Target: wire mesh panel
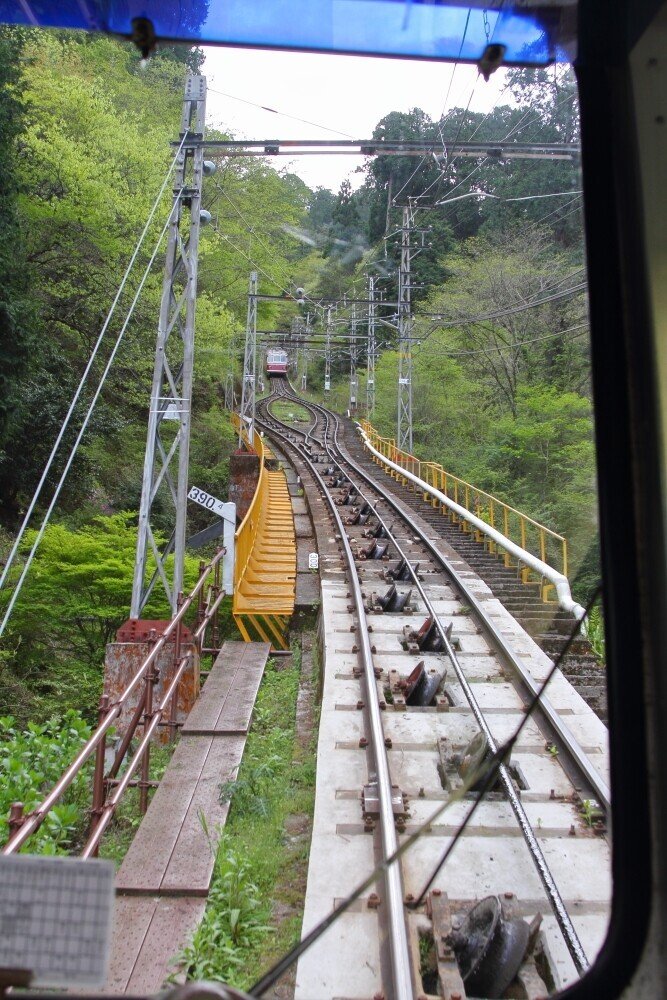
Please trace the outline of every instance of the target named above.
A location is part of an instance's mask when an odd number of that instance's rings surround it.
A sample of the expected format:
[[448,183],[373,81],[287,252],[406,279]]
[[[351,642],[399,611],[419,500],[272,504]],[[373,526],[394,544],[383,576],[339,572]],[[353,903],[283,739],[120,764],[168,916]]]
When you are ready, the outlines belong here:
[[114,867],[112,862],[61,857],[16,856],[0,857],[0,970],[20,970],[31,974],[32,986],[98,986],[105,982],[109,957],[114,895]]

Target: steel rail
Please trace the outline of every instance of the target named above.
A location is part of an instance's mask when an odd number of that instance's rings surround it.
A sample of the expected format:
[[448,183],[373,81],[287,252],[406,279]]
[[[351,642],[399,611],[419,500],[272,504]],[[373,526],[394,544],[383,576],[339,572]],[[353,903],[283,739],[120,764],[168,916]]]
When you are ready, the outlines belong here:
[[171,634],[183,618],[204,585],[209,574],[224,555],[223,549],[219,551],[207,566],[193,589],[163,632],[117,701],[109,707],[108,712],[66,770],[48,794],[32,812],[26,816],[23,823],[2,848],[1,855],[9,855],[17,852],[42,823],[57,801],[72,783],[83,766],[97,748],[121,713],[130,696],[144,678]]
[[[492,644],[502,655],[532,698],[538,694],[540,686],[493,622],[486,614],[481,603],[454,568],[426,534],[421,532],[416,525],[412,525],[423,543],[453,581],[467,605],[471,608]],[[547,696],[543,694],[540,698],[539,709],[578,771],[586,785],[591,788],[600,805],[609,817],[611,810],[611,792],[608,784],[596,769]],[[385,501],[401,516],[407,516],[400,503],[387,492],[349,457],[343,459],[373,488],[384,495]],[[301,405],[315,407],[310,401],[304,401]]]
[[[514,786],[508,767],[503,762],[497,769],[505,793],[516,818],[570,954],[580,974],[588,968],[588,960],[547,862],[536,838],[532,826]],[[387,523],[377,511],[377,501],[373,506],[374,512],[400,556],[405,560],[412,578],[436,627],[474,717],[487,742],[488,747],[493,756],[498,753],[499,747],[460,664],[446,631],[415,570]],[[359,489],[359,495],[367,502],[371,502]],[[349,463],[354,468],[356,463]],[[336,444],[338,448],[336,427]],[[411,530],[416,526],[410,524]]]
[[[380,500],[374,502],[355,484],[361,499],[373,507],[374,513],[399,555],[403,559],[445,646],[446,651],[478,726],[485,736],[490,751],[494,755],[498,753],[499,747],[464,673],[452,644],[410,560],[387,523],[377,510],[378,502],[387,502],[406,521],[406,515],[390,499],[380,485],[375,483],[349,456],[345,458],[338,440],[339,421],[337,415],[333,414],[334,422],[333,439],[341,460],[337,458],[325,439],[322,445],[331,460],[344,472],[341,461],[350,467],[380,494]],[[585,973],[589,963],[563,900],[520,799],[515,790],[509,770],[504,763],[499,768],[499,776],[511,807],[514,813],[572,959],[580,974]],[[325,409],[308,402],[307,407],[316,412],[323,412],[328,423],[329,415]],[[410,529],[416,532],[422,541],[428,541],[419,528],[410,521]],[[429,544],[429,549],[440,564],[444,566],[443,557]],[[486,622],[486,615],[475,600],[477,614]],[[303,431],[295,429],[297,433],[305,436]]]
[[[321,476],[303,449],[291,441],[293,446],[308,465],[311,473],[325,496],[339,534],[348,568],[350,586],[357,616],[359,644],[367,697],[366,701],[369,715],[371,744],[374,754],[377,777],[382,853],[385,860],[391,857],[398,848],[392,801],[392,784],[384,735],[372,654],[362,593],[352,551],[342,519]],[[401,867],[394,863],[386,870],[385,879],[393,990],[391,994],[392,1000],[413,1000],[414,995],[408,936],[404,910]],[[268,404],[265,398],[260,404],[262,408]]]
[[[500,651],[531,695],[535,697],[540,687],[493,622],[486,616],[481,603],[459,575],[426,535],[421,535],[423,542],[446,570],[475,614],[495,647]],[[539,708],[562,744],[586,783],[592,788],[600,805],[609,816],[611,807],[611,792],[609,786],[592,764],[590,760],[569,728],[559,715],[547,696],[543,694],[540,699]],[[352,460],[346,459],[368,482],[380,489]],[[386,501],[400,514],[400,506],[386,493]]]

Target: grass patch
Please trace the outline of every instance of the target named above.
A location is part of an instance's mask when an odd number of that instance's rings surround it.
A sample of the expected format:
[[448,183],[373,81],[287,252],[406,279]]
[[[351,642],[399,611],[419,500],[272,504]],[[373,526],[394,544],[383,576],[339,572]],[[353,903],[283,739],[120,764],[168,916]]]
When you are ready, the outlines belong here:
[[302,422],[312,422],[312,417],[308,410],[301,405],[295,402],[278,400],[271,404],[271,411],[275,417],[285,422],[291,423]]
[[221,784],[220,795],[231,803],[229,818],[219,839],[213,883],[203,921],[179,959],[189,978],[222,981],[245,990],[300,937],[315,786],[315,754],[313,745],[301,749],[296,738],[296,704],[300,678],[300,649],[289,664],[269,660],[259,692],[244,756],[236,781]]

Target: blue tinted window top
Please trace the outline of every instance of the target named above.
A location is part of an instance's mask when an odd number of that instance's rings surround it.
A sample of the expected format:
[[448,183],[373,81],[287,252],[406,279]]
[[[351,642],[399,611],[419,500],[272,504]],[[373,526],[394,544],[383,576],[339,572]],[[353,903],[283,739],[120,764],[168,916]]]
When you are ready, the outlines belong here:
[[539,65],[566,58],[555,41],[560,15],[558,7],[513,10],[511,4],[498,11],[449,5],[435,0],[247,0],[53,0],[0,0],[0,20],[11,23],[105,31],[130,36],[132,19],[138,16],[150,18],[159,39],[207,44],[226,44],[396,56],[477,62],[489,41],[505,45],[505,62],[512,64]]

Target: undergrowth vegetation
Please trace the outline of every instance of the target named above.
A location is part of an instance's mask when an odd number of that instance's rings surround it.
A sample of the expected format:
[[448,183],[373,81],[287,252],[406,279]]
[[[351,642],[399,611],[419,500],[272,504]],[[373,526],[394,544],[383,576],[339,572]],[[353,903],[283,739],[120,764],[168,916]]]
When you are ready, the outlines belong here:
[[247,745],[237,779],[220,786],[221,800],[230,802],[230,813],[223,833],[213,831],[211,837],[212,850],[219,836],[214,877],[204,918],[180,960],[189,978],[222,981],[242,989],[248,988],[277,956],[283,953],[299,937],[310,834],[309,821],[314,804],[315,758],[314,748],[301,746],[296,739],[296,705],[300,672],[300,656],[295,654],[290,664],[270,660],[259,691]]
[[[105,648],[127,616],[133,576],[136,545],[135,514],[119,513],[109,516],[99,515],[87,524],[71,527],[63,523],[50,525],[46,530],[3,640],[5,647],[0,665],[0,708],[11,706],[12,714],[24,725],[28,719],[42,720],[75,704],[89,720],[95,717],[101,692]],[[147,618],[170,618],[170,612],[163,592],[157,588],[144,612]],[[197,578],[199,559],[187,557],[185,569],[185,588],[188,593]],[[35,532],[27,532],[20,553],[26,555],[34,540]],[[0,611],[4,611],[11,591],[5,589],[0,594]],[[19,563],[12,578],[12,583],[23,567]],[[229,622],[224,622],[223,636],[228,634]]]
[[[6,841],[9,833],[8,818],[11,805],[15,802],[22,802],[25,813],[30,813],[67,767],[90,735],[90,728],[78,711],[71,709],[62,716],[54,716],[43,724],[29,723],[25,730],[20,728],[12,716],[0,716],[0,844]],[[84,767],[76,778],[63,798],[50,812],[43,823],[30,840],[28,848],[31,853],[49,854],[66,853],[82,830],[90,800],[91,767]]]

